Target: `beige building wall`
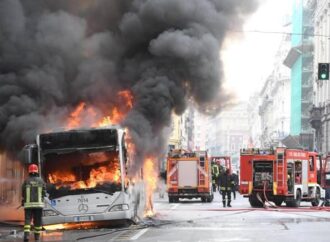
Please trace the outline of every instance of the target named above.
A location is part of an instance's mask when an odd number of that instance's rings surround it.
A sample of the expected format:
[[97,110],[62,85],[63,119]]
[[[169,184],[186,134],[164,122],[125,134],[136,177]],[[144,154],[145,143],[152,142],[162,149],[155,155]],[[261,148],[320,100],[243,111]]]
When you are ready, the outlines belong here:
[[2,153],[0,156],[0,205],[15,204],[19,204],[21,199],[21,185],[24,179],[24,168],[21,162],[15,161],[10,160],[6,154]]
[[169,142],[168,146],[175,149],[180,148],[181,130],[180,131],[181,124],[181,120],[180,116],[178,116],[174,114],[172,118],[171,133],[169,138]]

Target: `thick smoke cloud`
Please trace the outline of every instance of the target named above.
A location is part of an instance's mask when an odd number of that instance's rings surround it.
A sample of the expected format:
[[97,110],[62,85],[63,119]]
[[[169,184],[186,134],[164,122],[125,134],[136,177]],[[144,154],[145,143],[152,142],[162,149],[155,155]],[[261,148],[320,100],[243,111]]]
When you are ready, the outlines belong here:
[[219,54],[222,44],[229,30],[240,28],[246,16],[253,12],[257,6],[256,0],[62,0],[0,0],[0,147],[15,152],[25,143],[33,141],[38,132],[58,126],[63,126],[63,121],[68,114],[79,102],[84,101],[97,107],[117,105],[116,95],[118,91],[128,89],[133,92],[135,103],[123,124],[130,128],[140,159],[147,154],[156,154],[162,150],[166,140],[162,134],[163,127],[170,125],[172,111],[180,115],[185,109],[189,99],[200,109],[207,113],[216,112],[226,105],[227,97],[222,91],[223,72]]

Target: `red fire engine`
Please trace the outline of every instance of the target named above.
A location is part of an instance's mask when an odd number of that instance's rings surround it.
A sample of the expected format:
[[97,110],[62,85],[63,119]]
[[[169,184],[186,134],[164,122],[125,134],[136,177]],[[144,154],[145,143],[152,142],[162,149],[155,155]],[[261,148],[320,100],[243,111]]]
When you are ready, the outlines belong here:
[[209,161],[207,155],[207,151],[201,151],[189,152],[182,150],[173,150],[169,155],[167,161],[167,187],[169,199],[170,203],[179,201],[179,198],[186,198],[190,199],[195,198],[201,198],[203,202],[211,202],[213,199],[213,194],[211,180],[211,169]]
[[321,196],[325,192],[317,182],[317,163],[319,159],[318,153],[295,149],[277,148],[275,150],[271,149],[266,150],[256,149],[245,149],[241,150],[240,161],[240,193],[249,198],[249,201],[252,207],[262,207],[265,201],[273,201],[278,207],[284,201],[288,207],[299,207],[301,201],[307,201],[311,202],[313,206],[318,206]]
[[327,189],[329,189],[330,187],[330,156],[327,156],[326,158],[322,160],[322,163],[320,169],[321,170],[320,175],[321,184],[322,188]]
[[320,164],[319,183],[320,183],[322,188],[325,189],[325,203],[324,201],[325,206],[330,206],[330,157],[328,154],[324,160],[323,158],[321,165]]

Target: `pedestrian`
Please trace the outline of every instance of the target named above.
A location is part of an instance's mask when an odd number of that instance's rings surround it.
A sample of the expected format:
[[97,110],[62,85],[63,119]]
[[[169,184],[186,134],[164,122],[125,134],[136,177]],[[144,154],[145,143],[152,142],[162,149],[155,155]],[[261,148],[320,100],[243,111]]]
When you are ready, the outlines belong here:
[[24,242],[28,242],[30,234],[32,221],[33,221],[35,241],[40,241],[40,236],[42,228],[42,215],[44,204],[44,198],[46,194],[46,186],[44,182],[39,175],[39,170],[37,164],[31,164],[28,168],[29,177],[25,180],[22,186],[22,205],[24,208],[25,215],[24,232]]
[[[227,168],[225,172],[222,174],[221,174],[219,179],[220,193],[222,196],[223,207],[231,207],[231,195],[233,183],[233,179],[231,175],[230,174],[230,170]],[[227,205],[226,202],[226,195],[227,197]]]

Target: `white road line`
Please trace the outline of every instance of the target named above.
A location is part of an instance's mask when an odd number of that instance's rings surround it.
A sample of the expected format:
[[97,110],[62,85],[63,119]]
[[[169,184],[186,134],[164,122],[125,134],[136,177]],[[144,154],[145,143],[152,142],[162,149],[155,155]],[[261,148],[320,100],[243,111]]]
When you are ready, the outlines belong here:
[[[192,230],[197,231],[195,230],[204,231],[213,231],[230,230],[238,230],[236,231],[245,230],[245,231],[252,230],[269,230],[269,228],[267,227],[263,228],[257,227],[249,227],[251,228],[244,227],[246,228],[239,227],[235,228],[231,227],[176,227],[173,229],[178,230]],[[283,228],[279,228],[280,230]]]
[[[239,241],[237,242],[246,241],[251,241],[251,239],[241,238],[227,238],[229,239],[224,238],[222,239],[212,239],[207,241],[210,242],[230,242]],[[206,240],[200,240],[197,242],[203,242]]]
[[176,204],[174,205],[169,209],[172,210],[173,210],[177,208],[180,204]]
[[130,238],[130,240],[136,240],[146,232],[148,232],[146,231],[150,228],[146,228],[144,229],[143,229],[137,233],[137,234]]

